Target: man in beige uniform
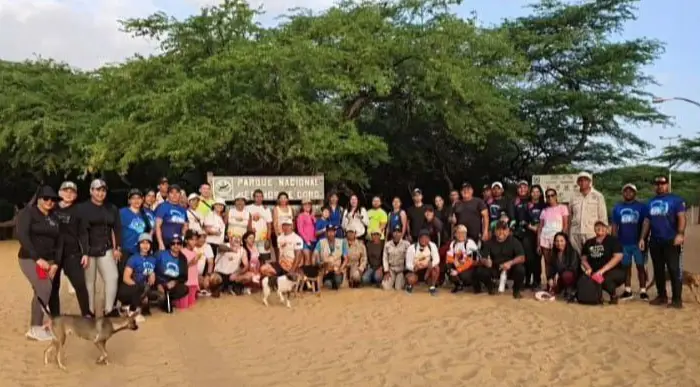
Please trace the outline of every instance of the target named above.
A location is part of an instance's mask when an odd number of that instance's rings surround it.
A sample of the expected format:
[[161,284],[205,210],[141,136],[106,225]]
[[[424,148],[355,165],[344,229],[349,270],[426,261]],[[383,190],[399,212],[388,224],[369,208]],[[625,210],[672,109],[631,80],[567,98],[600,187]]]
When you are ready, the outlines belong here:
[[607,225],[608,219],[605,199],[603,195],[592,187],[592,177],[590,173],[586,172],[580,172],[577,177],[577,183],[579,187],[579,192],[575,193],[569,205],[570,221],[569,234],[572,247],[580,254],[584,243],[589,239],[595,237],[594,227],[596,222],[600,221]]

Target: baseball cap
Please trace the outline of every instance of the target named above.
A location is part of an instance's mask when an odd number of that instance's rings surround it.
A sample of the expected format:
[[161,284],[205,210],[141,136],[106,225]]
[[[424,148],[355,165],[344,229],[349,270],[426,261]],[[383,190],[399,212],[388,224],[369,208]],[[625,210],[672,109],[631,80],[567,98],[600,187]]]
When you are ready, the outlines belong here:
[[503,184],[500,182],[494,182],[493,184],[492,182],[491,188],[495,188],[497,187],[501,189],[503,189]]
[[595,222],[594,227],[602,226],[607,227],[607,224],[602,221],[599,220]]
[[169,182],[167,177],[161,177],[159,180],[159,184],[167,184]]
[[294,222],[290,219],[284,219],[283,221],[282,219],[281,225],[292,225],[293,223]]
[[225,206],[226,204],[226,203],[223,199],[219,198],[218,198],[216,199],[215,199],[213,204],[217,204]]
[[175,184],[168,186],[168,192],[177,191],[181,191],[181,189],[179,185]]
[[188,201],[195,200],[195,199],[199,199],[200,197],[199,195],[195,193],[191,193],[188,197]]
[[668,184],[668,178],[665,176],[657,176],[654,181],[654,184],[657,185],[661,185]]
[[325,231],[331,231],[331,230],[333,231],[337,230],[337,226],[330,224],[328,225],[327,225],[325,229],[327,230]]
[[518,182],[518,186],[529,186],[529,182],[525,180],[521,180]]
[[397,224],[398,225],[395,225],[392,231],[395,232],[402,232],[402,226]]
[[139,243],[143,241],[147,241],[152,243],[152,238],[150,234],[146,233],[143,233],[139,235],[138,242]]
[[76,191],[77,191],[77,186],[74,182],[70,181],[64,181],[60,186],[59,190],[65,190],[70,189]]
[[430,231],[426,229],[423,229],[419,231],[419,237],[426,236],[430,236]]
[[630,183],[626,183],[622,188],[623,193],[626,189],[630,189],[635,192],[637,192],[637,188],[634,184]]
[[473,188],[471,184],[472,183],[467,182],[463,182],[461,186],[462,189],[469,189]]
[[105,181],[101,179],[95,179],[91,182],[90,187],[90,189],[96,189],[107,188],[107,185]]
[[577,181],[580,179],[584,178],[590,180],[592,180],[592,176],[589,172],[583,171],[579,173],[578,173],[577,177]]
[[500,220],[496,223],[495,229],[508,229],[509,227],[508,222]]
[[357,233],[357,231],[354,227],[350,226],[352,227],[347,227],[346,229],[346,233]]
[[128,197],[129,199],[134,196],[138,196],[142,197],[143,195],[142,191],[136,188],[132,188],[134,189],[130,189],[128,193]]
[[422,190],[418,188],[416,188],[417,189],[414,189],[412,194],[414,195],[412,196],[421,195],[422,195]]

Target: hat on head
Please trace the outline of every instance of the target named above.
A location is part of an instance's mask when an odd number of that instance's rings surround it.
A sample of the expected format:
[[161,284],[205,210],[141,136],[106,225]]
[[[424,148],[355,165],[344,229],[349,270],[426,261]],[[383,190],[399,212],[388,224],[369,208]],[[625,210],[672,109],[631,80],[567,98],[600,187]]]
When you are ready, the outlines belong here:
[[294,222],[290,219],[284,219],[283,221],[282,219],[281,225],[292,225],[293,223]]
[[169,182],[167,177],[161,177],[159,180],[159,184],[167,184]]
[[518,182],[518,186],[528,186],[529,188],[529,182],[525,180],[522,180]]
[[241,200],[245,202],[246,200],[247,199],[243,196],[239,195],[238,196],[234,198],[234,202],[237,201]]
[[503,184],[500,182],[495,182],[493,183],[492,183],[491,187],[492,189],[497,187],[501,189],[503,189]]
[[489,190],[491,189],[491,185],[489,184],[484,184],[482,188],[482,190]]
[[462,189],[469,189],[473,188],[471,184],[472,183],[467,182],[463,182],[461,186]]
[[302,199],[301,202],[303,204],[312,204],[312,200],[308,198],[304,198],[306,199]]
[[402,226],[398,224],[397,224],[393,227],[392,231],[395,232],[402,232],[403,230],[402,231]]
[[418,188],[415,188],[412,193],[413,196],[422,195],[422,190]]
[[509,229],[509,227],[508,222],[501,220],[499,220],[496,224],[495,229]]
[[578,173],[577,177],[577,181],[580,179],[584,178],[590,180],[592,180],[592,176],[589,172],[583,171],[579,173]]
[[371,235],[380,235],[383,233],[379,230],[373,230],[371,233]]
[[96,189],[102,189],[102,188],[106,189],[107,187],[107,185],[105,181],[101,179],[95,179],[91,182],[90,187],[91,190]]
[[350,226],[346,228],[346,233],[353,233],[353,234],[357,233],[357,231],[355,227],[351,226]]
[[633,190],[631,191],[637,192],[637,188],[634,184],[630,183],[628,183],[624,185],[622,189],[623,192],[628,189]]
[[226,203],[223,199],[219,198],[216,198],[213,203],[215,205],[217,204],[225,206],[226,204]]
[[668,184],[669,182],[668,178],[665,176],[657,176],[654,181],[654,184],[657,185],[661,185]]
[[42,187],[41,187],[37,195],[37,199],[38,198],[44,199],[42,198],[52,199],[59,202],[60,198],[52,187],[48,186],[44,186]]
[[152,243],[152,238],[150,234],[146,233],[143,233],[139,235],[138,242],[139,243],[143,241],[147,241],[151,243]]
[[188,201],[194,200],[196,199],[200,199],[200,196],[199,195],[195,193],[191,193],[188,197]]
[[183,239],[181,235],[179,234],[174,234],[170,240],[169,239],[169,244],[171,244],[176,241],[181,242],[183,242]]
[[132,198],[133,196],[137,196],[142,197],[143,195],[142,191],[136,188],[132,188],[134,189],[130,189],[128,193],[128,199]]
[[421,237],[426,236],[430,236],[430,231],[426,229],[423,229],[419,231],[419,235],[417,236]]
[[70,189],[76,191],[77,191],[77,186],[74,182],[70,181],[64,181],[61,185],[59,189],[60,190],[66,190]]
[[335,231],[337,230],[337,226],[330,224],[326,226],[325,230],[328,231]]
[[175,184],[168,186],[168,193],[172,192],[173,191],[181,191],[181,187],[179,185]]

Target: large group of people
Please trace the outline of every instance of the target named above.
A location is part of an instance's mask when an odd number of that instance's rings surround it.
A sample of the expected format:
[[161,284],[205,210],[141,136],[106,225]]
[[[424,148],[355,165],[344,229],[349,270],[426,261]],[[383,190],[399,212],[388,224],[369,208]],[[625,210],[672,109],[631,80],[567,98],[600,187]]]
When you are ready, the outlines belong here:
[[311,291],[369,286],[412,293],[424,282],[430,295],[436,295],[442,286],[452,286],[451,292],[502,293],[510,286],[514,298],[521,298],[524,288],[582,303],[600,304],[606,292],[611,304],[634,297],[631,287],[631,266],[636,265],[640,286],[638,297],[647,301],[645,262],[649,252],[655,273],[671,273],[671,303],[665,288],[666,274],[655,275],[657,295],[651,304],[681,308],[681,263],[686,223],[684,200],[670,192],[666,176],[655,178],[656,195],[645,203],[636,200],[637,188],[632,183],[621,186],[621,199],[609,216],[603,195],[592,187],[592,175],[582,171],[578,176],[578,190],[568,204],[558,202],[557,190],[518,181],[515,198],[506,198],[501,181],[483,187],[480,198],[469,182],[449,194],[448,200],[436,195],[433,205],[425,203],[421,189],[412,191],[412,206],[405,207],[399,197],[393,198],[389,212],[383,208],[382,197],[373,197],[370,210],[362,206],[359,196],[349,196],[347,208],[341,207],[339,194],[331,192],[320,211],[315,211],[312,202],[305,199],[297,209],[284,191],[279,193],[273,206],[266,205],[262,190],[255,190],[250,203],[238,196],[228,208],[226,202],[213,196],[211,186],[202,183],[198,193],[187,194],[179,187],[161,178],[156,191],[129,190],[127,207],[120,209],[106,201],[107,185],[101,178],[91,182],[88,200],[77,204],[77,185],[64,181],[57,194],[52,187],[43,187],[18,217],[17,232],[20,241],[19,264],[33,291],[28,339],[51,340],[38,298],[48,302],[50,313],[59,315],[62,272],[69,280],[84,318],[96,317],[95,283],[98,272],[104,283],[103,315],[110,316],[139,309],[146,316],[154,304],[169,312],[190,307],[203,297],[219,297],[223,292],[241,296],[257,291],[264,277],[297,273],[309,279]]

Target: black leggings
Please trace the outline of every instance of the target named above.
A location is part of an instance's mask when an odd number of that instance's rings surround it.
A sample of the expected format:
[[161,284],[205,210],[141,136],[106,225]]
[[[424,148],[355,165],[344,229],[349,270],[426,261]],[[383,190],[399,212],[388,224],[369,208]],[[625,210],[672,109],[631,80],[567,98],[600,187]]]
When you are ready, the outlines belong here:
[[682,246],[674,246],[673,240],[665,241],[657,241],[651,240],[649,246],[654,272],[655,283],[658,297],[667,298],[666,281],[666,271],[668,271],[670,278],[672,293],[672,301],[677,302],[681,300],[682,292]]
[[118,287],[117,298],[123,305],[129,305],[131,311],[135,311],[136,309],[144,304],[145,292],[145,285],[141,284],[128,285],[122,282]]
[[85,271],[80,263],[81,255],[77,254],[70,254],[63,257],[62,263],[53,279],[51,296],[49,300],[49,308],[54,315],[60,315],[60,299],[61,273],[64,272],[75,290],[81,314],[84,316],[91,314],[88,292],[85,279]]
[[[449,276],[450,281],[455,285],[460,286],[471,286],[473,283],[473,275],[476,268],[471,268],[462,272],[461,272],[454,276],[452,275]],[[451,270],[455,268],[454,264],[448,264],[446,267],[447,272],[450,273]]]
[[[500,274],[498,267],[494,263],[494,267],[490,268],[479,266],[474,269],[474,286],[478,289],[483,284],[490,291],[496,288],[495,279],[499,278]],[[523,264],[518,264],[511,267],[507,274],[509,279],[513,280],[513,293],[518,293],[522,287],[525,273],[525,268]]]
[[613,298],[616,294],[616,289],[624,284],[626,277],[626,271],[620,268],[616,268],[606,272],[603,276],[604,280],[602,284],[602,289],[606,292]]
[[531,232],[527,231],[525,235],[521,240],[525,254],[526,260],[524,265],[525,273],[525,282],[538,286],[541,284],[542,270],[541,257],[537,252],[537,237]]

